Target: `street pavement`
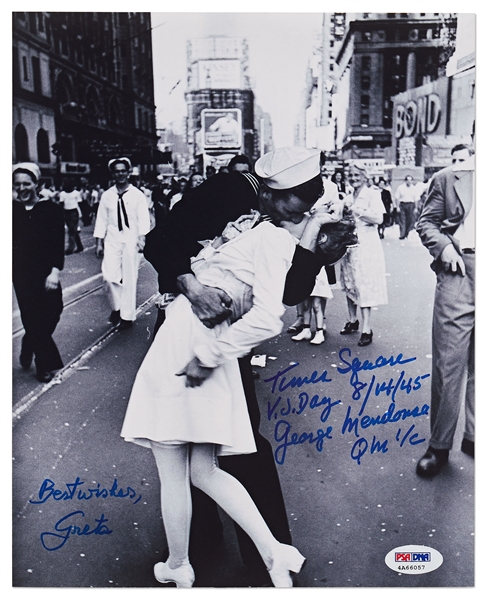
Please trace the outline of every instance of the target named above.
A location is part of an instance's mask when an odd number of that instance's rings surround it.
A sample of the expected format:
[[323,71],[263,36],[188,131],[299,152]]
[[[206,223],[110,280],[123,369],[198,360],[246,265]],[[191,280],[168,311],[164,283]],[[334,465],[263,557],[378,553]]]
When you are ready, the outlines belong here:
[[[414,472],[428,442],[431,351],[430,330],[435,278],[429,266],[431,260],[414,231],[407,240],[399,241],[397,226],[387,230],[383,242],[386,257],[389,304],[372,311],[373,344],[359,349],[357,333],[344,338],[338,332],[347,318],[344,292],[336,288],[326,310],[327,338],[322,346],[293,342],[285,330],[295,317],[295,308],[287,309],[283,333],[254,350],[266,359],[266,366],[254,366],[264,434],[272,442],[295,546],[309,559],[295,581],[298,587],[470,587],[474,585],[474,461],[459,450],[463,424],[461,417],[449,463],[435,479],[420,479]],[[55,336],[68,368],[53,382],[44,386],[37,384],[32,371],[23,372],[17,362],[20,334],[13,338],[13,585],[20,587],[160,587],[153,577],[152,566],[167,555],[160,510],[158,476],[150,451],[123,441],[119,435],[133,380],[152,339],[156,311],[150,300],[157,287],[152,267],[142,260],[137,301],[142,307],[135,325],[127,331],[114,331],[107,321],[109,310],[102,288],[65,308]],[[225,533],[222,544],[207,547],[201,563],[194,563],[198,587],[248,587],[256,584],[241,562],[231,521],[224,515]],[[435,549],[444,557],[440,568],[417,575],[394,571],[385,564],[385,556],[394,549],[412,545]],[[98,285],[99,262],[92,249],[67,258],[62,282],[73,296]],[[385,414],[393,403],[395,410],[390,422],[371,424],[371,419]],[[345,372],[357,357],[364,369]],[[78,526],[76,535],[70,525]]]

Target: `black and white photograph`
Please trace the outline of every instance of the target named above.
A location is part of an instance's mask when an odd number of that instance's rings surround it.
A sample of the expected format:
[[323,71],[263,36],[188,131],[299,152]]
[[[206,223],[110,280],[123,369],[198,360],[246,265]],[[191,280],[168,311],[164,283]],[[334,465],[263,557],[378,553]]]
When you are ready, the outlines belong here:
[[292,8],[251,2],[245,7],[169,6],[149,2],[128,13],[129,2],[97,11],[11,11],[12,69],[12,471],[11,589],[167,589],[180,588],[372,590],[377,593],[396,589],[477,591],[482,580],[478,529],[480,477],[475,478],[476,66],[478,13],[468,1],[455,12],[352,12],[334,3],[305,2]]

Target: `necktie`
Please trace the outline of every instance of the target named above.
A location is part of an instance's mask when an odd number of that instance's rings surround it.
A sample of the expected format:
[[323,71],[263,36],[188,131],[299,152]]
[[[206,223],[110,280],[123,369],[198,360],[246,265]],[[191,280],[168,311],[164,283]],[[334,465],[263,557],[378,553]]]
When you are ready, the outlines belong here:
[[121,212],[123,212],[124,221],[127,228],[129,228],[129,223],[124,202],[123,197],[127,190],[121,193],[118,193],[117,214],[119,231],[123,231],[123,226],[121,216]]

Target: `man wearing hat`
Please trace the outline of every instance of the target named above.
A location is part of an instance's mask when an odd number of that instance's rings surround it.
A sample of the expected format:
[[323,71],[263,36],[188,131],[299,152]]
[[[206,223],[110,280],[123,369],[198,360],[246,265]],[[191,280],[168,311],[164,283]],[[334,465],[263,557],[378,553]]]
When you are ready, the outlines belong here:
[[123,329],[129,328],[136,317],[136,290],[140,258],[145,244],[145,235],[150,231],[150,215],[144,194],[128,182],[132,164],[127,157],[110,160],[108,166],[116,183],[102,194],[97,214],[94,236],[97,240],[96,255],[103,258],[102,265],[102,273],[107,286],[112,310],[109,321]]
[[41,199],[38,194],[38,185],[41,172],[37,164],[26,162],[13,165],[13,186],[15,197],[12,210],[13,222],[13,282],[19,306],[23,326],[25,331],[20,356],[20,363],[23,369],[28,370],[35,358],[36,376],[40,382],[49,382],[57,371],[64,366],[58,349],[52,337],[63,310],[62,292],[60,282],[60,273],[64,265],[64,217],[62,208],[50,199]]
[[[162,224],[153,229],[147,237],[145,256],[158,272],[159,290],[167,301],[181,291],[189,300],[195,313],[204,324],[210,328],[228,317],[231,300],[221,289],[201,285],[191,272],[191,258],[200,252],[201,242],[220,235],[227,224],[254,209],[277,221],[296,221],[302,219],[302,213],[291,209],[292,202],[299,203],[301,198],[317,200],[323,189],[320,174],[320,151],[303,148],[281,148],[262,157],[255,163],[255,171],[260,179],[247,172],[219,173],[208,179],[195,189],[193,195],[178,202]],[[291,543],[286,511],[271,445],[259,432],[260,414],[249,355],[238,360],[257,449],[253,454],[223,457],[219,461],[220,467],[236,477],[247,489],[273,534],[281,543]],[[310,295],[317,275],[323,263],[312,247],[308,247],[305,243],[297,246],[287,278],[283,301],[288,305],[296,305]],[[193,515],[191,533],[191,552],[204,556],[214,540],[221,536],[221,525],[214,502],[197,489],[193,489]],[[236,526],[237,535],[243,560],[253,575],[255,585],[264,582],[268,574],[254,545],[247,535]],[[156,328],[164,321],[164,311],[160,308]]]

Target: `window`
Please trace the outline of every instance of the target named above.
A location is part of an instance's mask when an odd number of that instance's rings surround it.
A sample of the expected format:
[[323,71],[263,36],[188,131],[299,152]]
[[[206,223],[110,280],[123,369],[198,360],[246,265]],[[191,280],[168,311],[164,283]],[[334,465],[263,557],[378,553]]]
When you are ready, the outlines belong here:
[[365,71],[369,71],[371,67],[371,57],[369,56],[363,56],[362,59],[362,70]]
[[365,74],[364,73],[361,77],[361,89],[364,91],[366,91],[370,89],[370,76]]
[[361,95],[361,109],[363,110],[367,110],[369,109],[370,101],[370,96],[368,95]]
[[37,24],[39,32],[44,33],[45,31],[45,17],[43,12],[37,14]]
[[28,12],[29,20],[29,24],[31,33],[36,34],[37,32],[37,22],[36,13],[32,12]]
[[23,76],[23,80],[25,81],[29,81],[29,76],[28,69],[27,58],[26,56],[22,56],[22,62]]
[[22,162],[29,161],[30,159],[28,143],[28,138],[27,133],[25,128],[22,124],[18,124],[15,129],[14,137],[15,145],[15,162]]
[[68,54],[66,31],[61,31],[59,40],[60,46],[60,51],[62,55],[67,56]]
[[360,119],[360,125],[364,126],[368,126],[369,124],[369,114],[361,114]]
[[39,57],[33,56],[31,60],[32,64],[33,79],[34,87],[34,92],[42,94],[41,72],[40,71],[40,62]]
[[396,13],[387,13],[387,18],[396,18]]
[[37,150],[38,162],[46,164],[50,162],[50,151],[48,134],[45,130],[41,128],[37,134]]
[[364,31],[362,35],[363,42],[364,41],[371,41],[372,37],[371,31]]

